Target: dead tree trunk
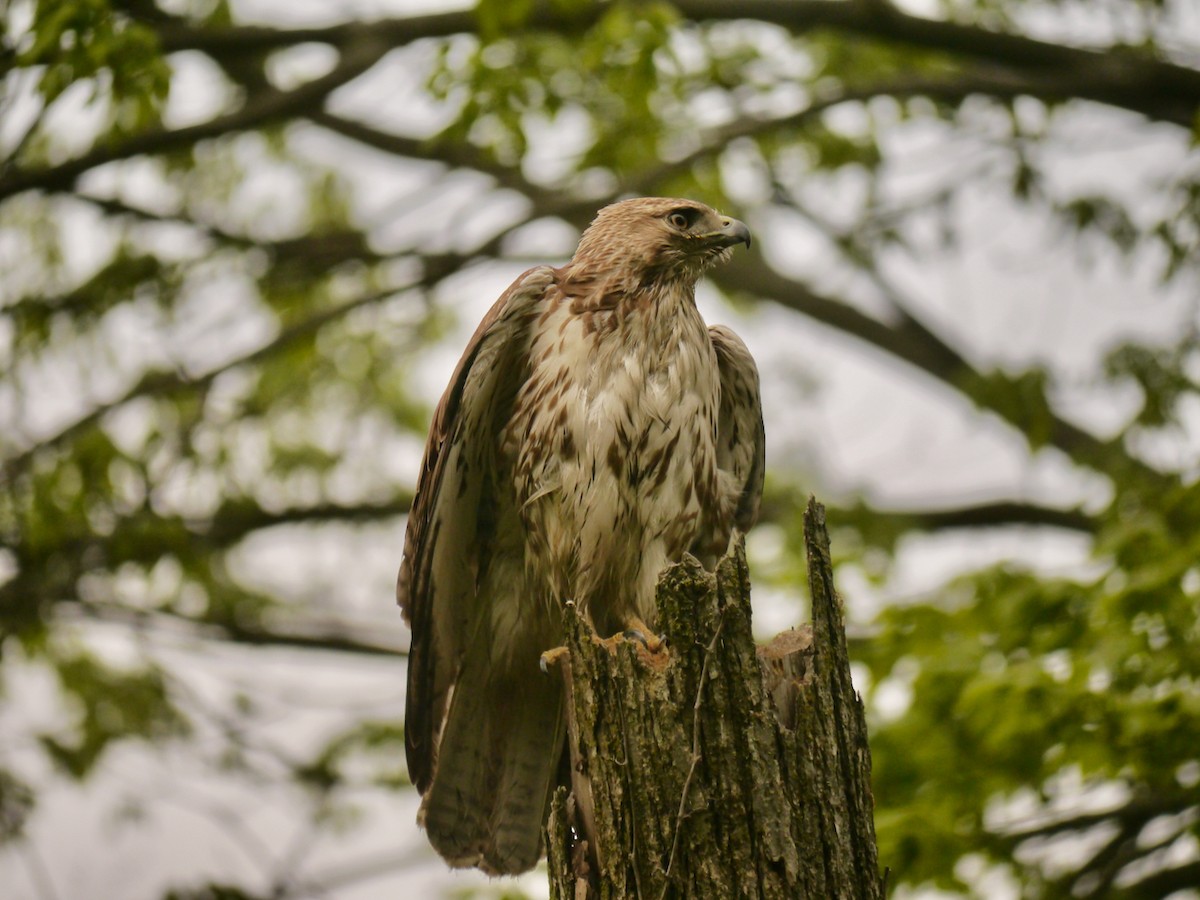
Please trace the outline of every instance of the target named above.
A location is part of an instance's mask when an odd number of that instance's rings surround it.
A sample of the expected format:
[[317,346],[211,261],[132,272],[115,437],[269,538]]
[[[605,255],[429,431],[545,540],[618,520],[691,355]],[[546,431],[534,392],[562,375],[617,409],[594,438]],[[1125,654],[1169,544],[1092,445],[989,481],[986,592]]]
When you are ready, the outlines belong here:
[[851,684],[841,606],[833,587],[823,507],[811,500],[804,519],[814,623],[779,635],[768,647],[756,648],[751,634],[748,574],[741,542],[712,575],[691,560],[666,571],[658,588],[659,622],[669,649],[652,654],[635,641],[599,641],[581,615],[572,609],[566,616],[567,652],[559,661],[567,689],[573,787],[556,795],[547,829],[551,897],[561,900],[697,898],[812,898],[818,900],[883,898],[874,833],[869,754],[861,702]]

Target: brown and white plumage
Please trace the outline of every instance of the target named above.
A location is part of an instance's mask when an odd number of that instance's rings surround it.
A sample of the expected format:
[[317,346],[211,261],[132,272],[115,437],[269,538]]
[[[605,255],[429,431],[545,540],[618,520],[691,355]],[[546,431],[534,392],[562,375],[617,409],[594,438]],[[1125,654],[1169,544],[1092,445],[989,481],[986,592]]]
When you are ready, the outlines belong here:
[[434,416],[408,526],[396,593],[412,630],[406,715],[406,743],[410,775],[423,797],[420,817],[434,846],[450,864],[512,874],[533,866],[541,853],[540,834],[563,749],[564,719],[560,681],[539,671],[540,653],[561,643],[561,604],[576,600],[602,634],[619,631],[636,618],[654,622],[654,587],[661,570],[690,550],[710,563],[724,551],[734,526],[746,530],[756,517],[763,476],[763,431],[757,371],[745,345],[726,327],[707,328],[694,304],[694,287],[703,270],[750,237],[745,225],[692,201],[642,197],[605,207],[586,231],[572,260],[561,268],[538,266],[522,274],[488,312],[471,339]]

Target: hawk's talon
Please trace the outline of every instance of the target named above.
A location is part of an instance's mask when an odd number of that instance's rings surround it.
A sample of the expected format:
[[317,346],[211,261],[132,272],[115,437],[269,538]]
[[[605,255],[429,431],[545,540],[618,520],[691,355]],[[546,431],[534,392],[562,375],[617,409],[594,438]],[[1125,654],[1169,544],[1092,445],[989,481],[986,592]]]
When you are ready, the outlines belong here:
[[650,653],[654,654],[667,649],[667,640],[665,635],[654,635],[652,632],[649,638],[643,631],[636,628],[631,628],[626,630],[622,633],[622,637],[631,640],[637,640]]
[[566,646],[559,646],[546,651],[541,654],[539,660],[539,667],[543,673],[549,674],[550,666],[557,665],[560,660],[570,652]]

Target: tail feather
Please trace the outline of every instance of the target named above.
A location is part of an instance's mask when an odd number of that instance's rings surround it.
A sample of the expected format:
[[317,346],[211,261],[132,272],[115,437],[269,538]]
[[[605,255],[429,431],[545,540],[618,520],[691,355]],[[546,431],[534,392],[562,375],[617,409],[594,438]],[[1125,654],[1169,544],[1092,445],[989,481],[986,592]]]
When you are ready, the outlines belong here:
[[542,854],[541,835],[563,747],[565,728],[562,688],[559,680],[532,668],[527,677],[497,677],[484,660],[467,658],[456,684],[441,737],[433,782],[423,800],[420,818],[434,847],[453,866],[476,866],[495,874],[516,874],[534,866]]
[[486,691],[459,682],[452,695],[446,722],[439,739],[432,782],[424,796],[418,815],[418,823],[427,830],[430,841],[439,854],[453,867],[475,866],[483,854],[490,810],[485,807],[482,799],[492,791],[489,782],[493,779],[488,751],[491,743]]

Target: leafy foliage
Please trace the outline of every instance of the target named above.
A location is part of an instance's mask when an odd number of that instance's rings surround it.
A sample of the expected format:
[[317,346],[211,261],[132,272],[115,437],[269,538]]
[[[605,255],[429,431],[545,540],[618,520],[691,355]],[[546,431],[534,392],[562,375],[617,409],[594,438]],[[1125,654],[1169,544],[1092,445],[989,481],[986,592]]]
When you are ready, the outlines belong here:
[[[1179,488],[1153,508],[1135,509],[1136,497],[1120,496],[1103,518],[1098,550],[1105,564],[1087,578],[1044,578],[1007,564],[964,578],[946,588],[947,603],[891,608],[882,615],[880,638],[864,644],[864,655],[878,684],[902,685],[912,699],[903,715],[878,723],[872,734],[882,840],[881,855],[913,878],[953,883],[954,866],[963,845],[1010,851],[1012,846],[1035,838],[1088,831],[1107,821],[1117,827],[1080,862],[1105,861],[1106,852],[1119,847],[1124,860],[1147,851],[1137,843],[1148,820],[1200,802],[1193,772],[1197,764],[1195,736],[1200,730],[1200,700],[1192,676],[1200,659],[1200,586],[1194,533],[1179,534],[1170,523],[1197,502],[1196,488]],[[1101,865],[1102,885],[1076,870],[1044,882],[1037,863],[1023,877],[1044,896],[1101,896],[1117,874]],[[1095,813],[1060,809],[1054,787],[1074,781],[1121,786],[1121,801]],[[1188,839],[1188,825],[1180,823],[1153,847]],[[1034,787],[1034,802],[1021,792]]]
[[15,46],[15,63],[19,67],[41,71],[36,88],[46,103],[53,103],[70,88],[86,90],[88,103],[108,105],[113,134],[130,133],[156,125],[170,85],[170,68],[159,50],[154,33],[106,0],[37,0],[32,13],[32,27]]
[[162,674],[153,670],[123,671],[104,664],[88,653],[54,654],[54,667],[63,694],[73,699],[78,707],[78,719],[65,734],[42,734],[40,739],[50,758],[74,779],[83,779],[88,775],[111,743],[135,735],[155,742],[186,735],[185,723],[169,700]]

